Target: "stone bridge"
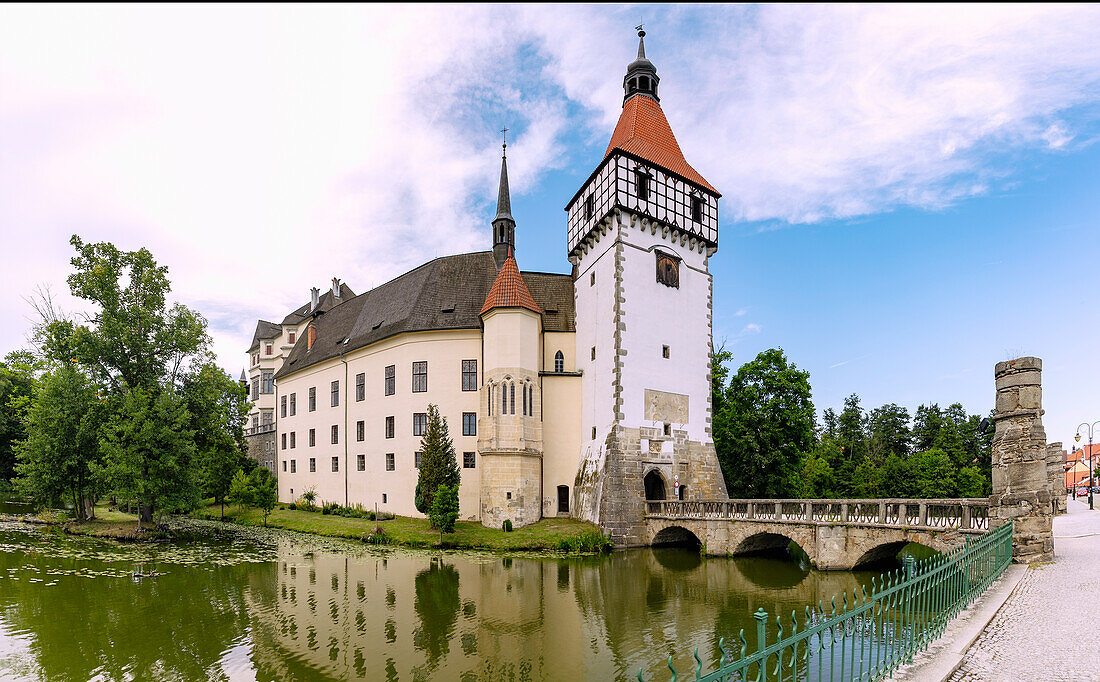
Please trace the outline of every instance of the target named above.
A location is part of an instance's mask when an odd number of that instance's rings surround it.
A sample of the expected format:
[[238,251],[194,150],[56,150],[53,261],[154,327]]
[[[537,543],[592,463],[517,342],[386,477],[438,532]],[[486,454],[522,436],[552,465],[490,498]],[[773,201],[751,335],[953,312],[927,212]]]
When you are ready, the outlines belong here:
[[942,552],[964,542],[966,537],[983,534],[989,529],[989,498],[927,500],[887,499],[794,500],[774,499],[688,500],[650,500],[646,502],[646,543],[656,545],[698,540],[708,555],[745,555],[785,549],[792,540],[803,549],[817,568],[824,570],[844,570],[893,558],[906,543],[915,542]]

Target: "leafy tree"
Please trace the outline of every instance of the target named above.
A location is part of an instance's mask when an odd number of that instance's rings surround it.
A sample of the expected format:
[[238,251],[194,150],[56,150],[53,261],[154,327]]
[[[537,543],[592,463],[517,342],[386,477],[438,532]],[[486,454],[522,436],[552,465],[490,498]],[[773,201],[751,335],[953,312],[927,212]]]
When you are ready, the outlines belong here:
[[971,465],[959,469],[956,476],[956,489],[959,497],[984,497],[989,495],[989,480],[982,473],[979,467]]
[[813,441],[814,412],[808,375],[787,360],[781,349],[770,349],[762,352],[752,361],[742,366],[732,378],[726,392],[725,405],[715,415],[713,423],[716,449],[730,495],[752,497],[778,497],[791,495],[797,486],[797,477],[803,454],[809,451]]
[[938,404],[919,406],[914,416],[914,422],[912,432],[914,450],[918,452],[929,450],[935,446],[943,423],[943,416]]
[[869,434],[869,458],[879,465],[891,454],[901,457],[907,456],[910,450],[911,435],[909,425],[910,418],[907,410],[903,407],[892,403],[873,409],[867,416],[867,426]]
[[18,487],[38,504],[54,506],[64,499],[72,502],[78,519],[83,520],[94,517],[94,504],[100,490],[99,468],[101,455],[99,430],[104,411],[95,386],[72,362],[44,375],[34,394],[34,399],[25,415],[23,426],[27,435],[17,449],[18,461],[16,466]]
[[121,251],[111,243],[86,243],[74,234],[70,241],[77,254],[71,261],[75,271],[67,280],[73,295],[91,302],[98,309],[84,325],[61,318],[48,323],[42,333],[47,354],[60,361],[76,358],[88,367],[96,377],[113,387],[152,390],[163,385],[174,385],[189,362],[199,357],[209,347],[206,320],[180,303],[169,307],[165,297],[170,289],[166,266],[158,266],[149,250]]
[[182,394],[190,415],[190,427],[193,431],[200,470],[200,478],[205,492],[212,496],[216,504],[221,505],[221,516],[224,520],[224,505],[233,476],[241,467],[247,447],[243,432],[243,425],[249,410],[248,395],[237,381],[210,362],[200,366],[183,380]]
[[265,528],[270,514],[277,504],[277,481],[266,468],[257,467],[249,478],[252,495],[252,503],[262,511]]
[[941,450],[935,448],[925,452],[918,453],[912,456],[917,481],[917,496],[924,498],[936,498],[953,497],[955,493],[955,468],[949,455]]
[[426,429],[421,442],[421,462],[415,494],[415,506],[422,514],[429,514],[436,491],[440,486],[448,486],[457,489],[460,483],[460,471],[452,441],[449,435],[446,419],[440,415],[436,405],[428,404]]
[[726,398],[726,389],[730,370],[728,364],[733,358],[733,352],[726,350],[724,342],[716,351],[712,347],[711,360],[711,402],[712,414],[716,414],[725,408]]
[[835,475],[826,457],[817,452],[810,452],[803,461],[800,474],[801,487],[800,492],[802,498],[829,498],[835,496]]
[[158,525],[164,513],[189,511],[199,502],[199,487],[196,480],[194,432],[189,429],[190,416],[183,401],[171,392],[135,388],[124,391],[119,398],[106,425],[102,445],[105,455],[105,473],[116,495],[122,499],[135,500],[139,505],[139,524],[153,522],[154,513],[159,514]]
[[238,469],[231,480],[228,496],[230,501],[236,504],[238,508],[238,512],[243,512],[245,507],[252,503],[253,493],[252,480],[243,471]]
[[435,492],[429,517],[431,525],[439,529],[441,544],[443,533],[450,533],[454,531],[456,521],[459,515],[459,509],[458,488],[440,484]]
[[26,437],[23,417],[30,403],[36,381],[36,375],[42,370],[42,365],[29,351],[12,351],[0,363],[0,481],[9,481],[15,474],[16,444]]
[[908,458],[903,458],[897,455],[889,455],[878,471],[878,489],[881,495],[888,497],[903,497],[910,498],[918,496],[918,489],[912,466]]

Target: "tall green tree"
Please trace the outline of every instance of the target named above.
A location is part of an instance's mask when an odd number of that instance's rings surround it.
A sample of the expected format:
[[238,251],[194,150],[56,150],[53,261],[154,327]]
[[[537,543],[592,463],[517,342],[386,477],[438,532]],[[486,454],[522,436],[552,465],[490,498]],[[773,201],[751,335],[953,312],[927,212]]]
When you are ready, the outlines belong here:
[[16,452],[16,445],[26,437],[24,422],[24,415],[31,402],[37,376],[43,368],[41,363],[29,351],[12,351],[0,363],[0,481],[10,481],[15,474]]
[[94,504],[101,489],[100,463],[101,459],[100,428],[105,410],[97,394],[97,388],[74,363],[68,363],[43,376],[23,421],[26,438],[17,448],[17,484],[23,493],[41,505],[55,506],[63,500],[71,502],[79,521],[94,517]]
[[888,455],[906,456],[910,450],[911,433],[909,426],[910,419],[907,408],[891,403],[871,410],[867,417],[867,427],[869,439],[868,457],[877,465],[882,463]]
[[102,443],[104,454],[104,471],[116,495],[123,499],[136,501],[139,505],[139,529],[156,519],[159,526],[164,514],[188,511],[198,505],[200,492],[197,473],[194,433],[190,428],[191,419],[183,400],[169,390],[127,389],[118,397],[110,418],[104,428]]
[[814,415],[808,374],[789,362],[781,349],[769,349],[758,354],[755,359],[742,366],[731,379],[725,395],[725,405],[715,415],[712,423],[716,450],[730,496],[735,497],[782,497],[796,494],[798,487],[798,474],[803,455],[809,451],[813,443]]
[[229,375],[211,363],[204,363],[183,379],[182,395],[190,416],[189,428],[193,431],[201,482],[205,493],[213,497],[216,504],[221,505],[221,515],[224,520],[224,505],[233,476],[241,468],[242,460],[246,458],[247,445],[244,437],[243,426],[249,410],[248,396],[244,388]]
[[427,409],[426,429],[421,442],[421,462],[415,494],[415,506],[421,513],[430,514],[435,493],[439,486],[444,485],[457,489],[460,483],[460,472],[453,443],[450,437],[446,419],[440,415],[437,405],[430,404]]
[[149,250],[122,251],[109,242],[87,243],[75,235],[69,241],[77,252],[71,262],[75,272],[67,279],[72,294],[93,304],[94,312],[83,324],[61,319],[48,323],[42,333],[46,353],[60,362],[75,358],[90,369],[99,380],[113,387],[150,390],[163,385],[175,385],[192,361],[202,357],[209,344],[205,319],[182,304],[169,305],[166,298],[170,288],[166,266],[158,266]]
[[257,467],[249,477],[252,490],[252,503],[262,511],[265,528],[267,525],[268,517],[277,504],[277,482],[274,476],[265,468]]

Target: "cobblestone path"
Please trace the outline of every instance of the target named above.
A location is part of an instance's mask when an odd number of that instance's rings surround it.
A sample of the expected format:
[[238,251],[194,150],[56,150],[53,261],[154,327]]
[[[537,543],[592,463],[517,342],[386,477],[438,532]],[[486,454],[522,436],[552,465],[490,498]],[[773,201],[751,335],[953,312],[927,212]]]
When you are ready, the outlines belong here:
[[1067,514],[1054,519],[1055,563],[1029,569],[1014,592],[967,653],[964,662],[950,682],[996,682],[1022,680],[1035,681],[1100,682],[1100,628],[1096,625],[1100,614],[1100,510],[1089,511],[1087,504],[1070,500]]

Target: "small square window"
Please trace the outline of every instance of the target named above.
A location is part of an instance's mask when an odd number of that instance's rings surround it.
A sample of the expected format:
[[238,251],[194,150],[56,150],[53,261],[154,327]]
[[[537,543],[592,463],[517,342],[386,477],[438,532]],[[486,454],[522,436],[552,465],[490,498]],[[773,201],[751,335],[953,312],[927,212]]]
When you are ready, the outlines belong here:
[[360,453],[357,457],[357,471],[365,471],[365,455]]
[[662,354],[663,358],[667,359],[670,358],[670,347],[667,345],[663,345],[662,348]]
[[671,436],[671,424],[669,423],[664,423],[663,427],[663,431],[665,436]]
[[395,457],[394,453],[388,453],[385,455],[386,467],[386,471],[395,471]]
[[288,334],[288,341],[289,345],[293,345],[295,343],[296,337],[296,332],[292,331],[291,330]]
[[471,469],[475,468],[476,460],[476,454],[473,452],[463,452],[463,468]]
[[512,498],[512,492],[510,491],[509,490],[506,494],[506,499],[511,500]]
[[423,453],[418,451],[414,453],[414,465],[418,470],[421,466],[422,457]]
[[[382,495],[382,500],[383,504],[387,503],[387,495],[388,494],[384,493]],[[389,470],[393,470],[392,467],[389,467]]]
[[592,427],[591,432],[591,439],[594,440],[596,439],[596,427]]

